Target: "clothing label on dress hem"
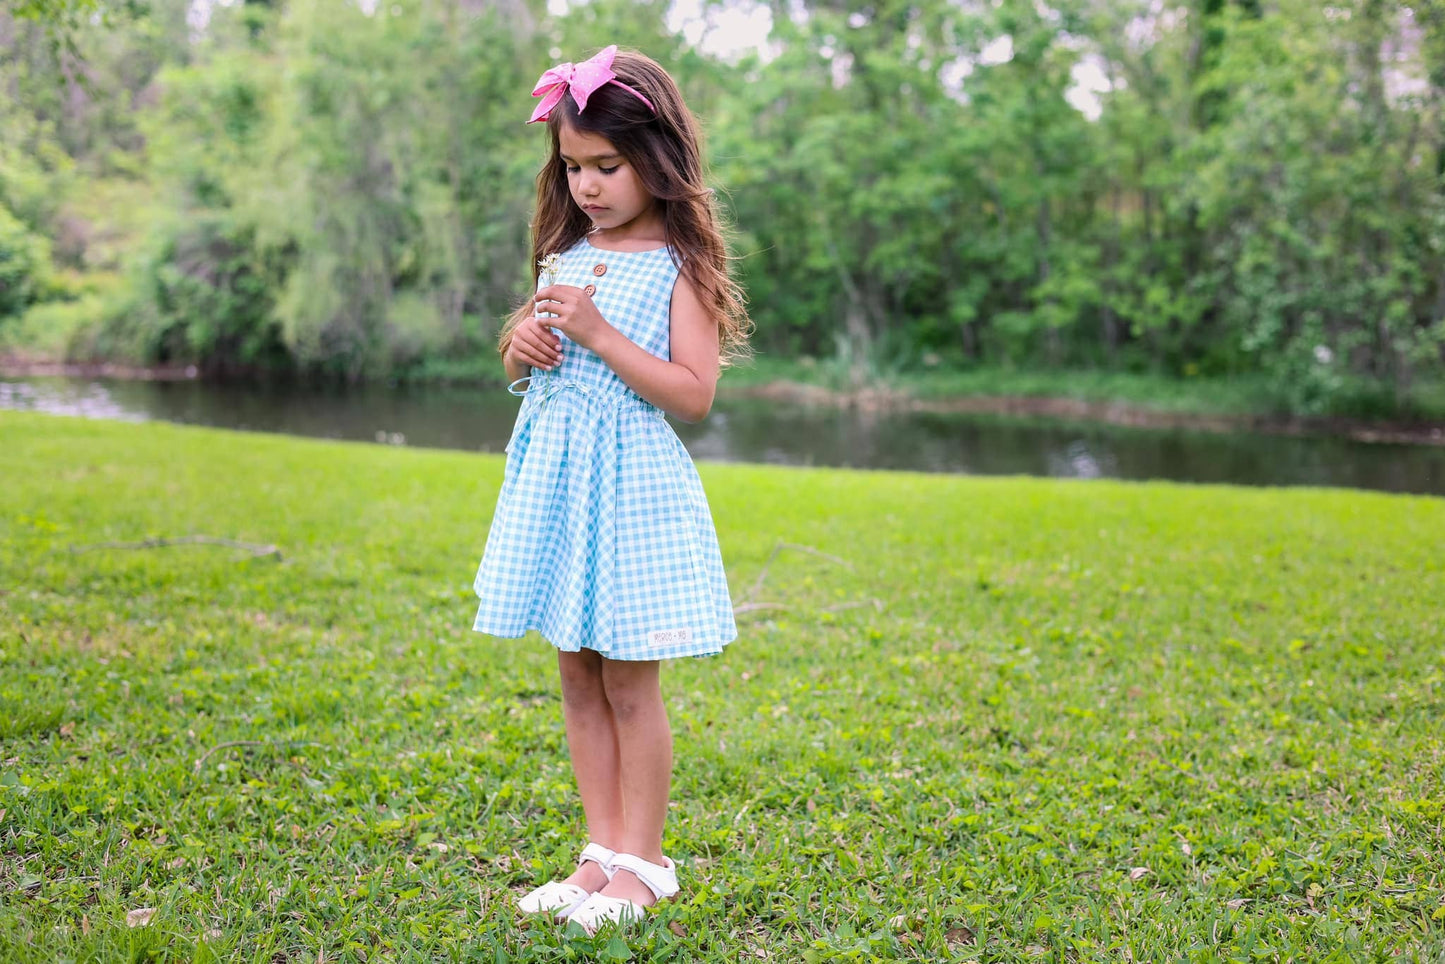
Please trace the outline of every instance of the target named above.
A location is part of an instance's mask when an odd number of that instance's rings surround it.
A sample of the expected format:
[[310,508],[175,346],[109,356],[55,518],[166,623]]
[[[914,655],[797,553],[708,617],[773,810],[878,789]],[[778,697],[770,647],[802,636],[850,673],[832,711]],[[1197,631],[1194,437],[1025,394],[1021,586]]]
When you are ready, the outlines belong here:
[[690,627],[676,629],[652,631],[649,635],[649,646],[664,646],[692,642],[692,631]]

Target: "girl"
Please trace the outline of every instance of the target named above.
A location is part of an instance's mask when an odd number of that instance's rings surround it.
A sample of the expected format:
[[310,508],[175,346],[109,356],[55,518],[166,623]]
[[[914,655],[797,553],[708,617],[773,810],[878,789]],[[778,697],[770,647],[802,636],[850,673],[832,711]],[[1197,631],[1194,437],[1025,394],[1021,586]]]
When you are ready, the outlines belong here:
[[640,919],[647,906],[678,892],[675,865],[661,850],[672,763],[671,733],[659,685],[660,659],[716,654],[738,635],[714,526],[696,468],[663,415],[699,422],[711,408],[720,367],[744,351],[749,326],[739,288],[729,277],[723,239],[704,183],[697,125],[672,78],[652,59],[610,46],[583,64],[563,64],[544,73],[532,95],[543,98],[529,121],[546,121],[552,149],[537,178],[538,196],[533,232],[536,292],[505,324],[499,345],[514,394],[525,396],[510,440],[502,487],[474,587],[481,601],[473,629],[506,638],[536,629],[557,648],[567,740],[590,837],[571,876],[536,888],[518,902],[522,910],[575,920],[590,934],[606,920]]

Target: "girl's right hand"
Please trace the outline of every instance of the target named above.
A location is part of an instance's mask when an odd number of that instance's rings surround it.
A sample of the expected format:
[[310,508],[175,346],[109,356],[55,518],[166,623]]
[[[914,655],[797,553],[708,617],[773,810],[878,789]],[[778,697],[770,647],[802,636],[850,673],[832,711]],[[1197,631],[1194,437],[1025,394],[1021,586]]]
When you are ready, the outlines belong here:
[[548,370],[561,361],[561,340],[541,319],[530,317],[522,322],[515,330],[507,354],[508,358],[523,367],[528,366]]

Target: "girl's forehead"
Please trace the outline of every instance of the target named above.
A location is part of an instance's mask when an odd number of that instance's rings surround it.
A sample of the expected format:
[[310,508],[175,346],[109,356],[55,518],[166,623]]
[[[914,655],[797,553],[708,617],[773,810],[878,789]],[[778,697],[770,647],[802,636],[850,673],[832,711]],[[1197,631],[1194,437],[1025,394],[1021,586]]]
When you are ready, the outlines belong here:
[[586,160],[619,156],[619,152],[608,138],[600,134],[578,130],[567,124],[562,124],[559,130],[559,147],[562,154],[574,160]]

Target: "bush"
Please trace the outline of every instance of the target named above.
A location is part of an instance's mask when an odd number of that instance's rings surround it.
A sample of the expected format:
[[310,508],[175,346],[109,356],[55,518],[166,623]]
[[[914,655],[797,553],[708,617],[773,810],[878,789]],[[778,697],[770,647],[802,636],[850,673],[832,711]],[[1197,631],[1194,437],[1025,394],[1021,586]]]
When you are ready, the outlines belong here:
[[132,292],[106,312],[105,322],[90,346],[108,357],[116,354],[140,363],[196,363],[213,373],[284,368],[290,363],[273,316],[274,295],[285,276],[281,258],[256,246],[252,227],[236,222],[227,212],[208,212],[156,232],[150,252],[139,259],[131,273]]
[[5,320],[21,313],[39,298],[48,281],[50,270],[50,248],[48,240],[34,233],[5,207],[0,205],[0,326],[4,325]]
[[75,300],[42,302],[34,305],[0,331],[0,348],[13,354],[41,359],[59,361],[87,357],[87,352],[77,350],[78,346],[88,343],[103,320],[105,313],[105,298],[97,294],[87,294]]

